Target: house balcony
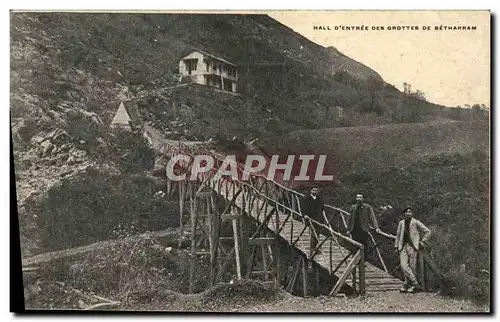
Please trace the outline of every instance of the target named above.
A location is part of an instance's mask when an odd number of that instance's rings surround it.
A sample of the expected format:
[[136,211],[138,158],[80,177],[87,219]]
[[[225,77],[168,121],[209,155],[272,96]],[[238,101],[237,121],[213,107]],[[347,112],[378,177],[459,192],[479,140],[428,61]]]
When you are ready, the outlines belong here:
[[220,72],[218,69],[217,71],[211,70],[212,71],[208,71],[200,72],[200,74],[207,75],[215,75],[220,77],[221,76],[227,79],[234,80],[232,81],[237,81],[237,77],[230,75],[226,72]]

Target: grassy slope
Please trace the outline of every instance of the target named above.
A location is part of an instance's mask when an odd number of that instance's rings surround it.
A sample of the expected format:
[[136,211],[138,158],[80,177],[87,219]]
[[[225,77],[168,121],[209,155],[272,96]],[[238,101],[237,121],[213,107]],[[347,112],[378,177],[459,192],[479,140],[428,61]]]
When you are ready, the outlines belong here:
[[373,168],[402,167],[412,164],[419,160],[445,153],[450,154],[456,153],[465,154],[478,150],[483,151],[488,151],[489,142],[488,138],[489,128],[487,122],[436,122],[434,123],[395,124],[390,125],[341,128],[336,128],[308,131],[295,131],[275,141],[270,139],[270,146],[286,146],[291,149],[301,149],[305,147],[313,147],[315,151],[327,154],[335,160],[341,178],[344,174]]

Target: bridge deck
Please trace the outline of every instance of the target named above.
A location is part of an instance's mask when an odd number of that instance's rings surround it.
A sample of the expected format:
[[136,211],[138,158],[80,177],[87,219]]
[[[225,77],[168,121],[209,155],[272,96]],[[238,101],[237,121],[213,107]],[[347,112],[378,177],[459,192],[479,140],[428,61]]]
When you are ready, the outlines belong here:
[[[395,291],[401,287],[402,282],[388,273],[369,262],[365,262],[365,280],[366,292]],[[331,251],[329,242],[325,242],[321,247],[321,253],[316,254],[312,260],[330,273],[330,255],[332,258],[332,268],[335,269],[350,252],[334,239]],[[271,231],[276,232],[280,230],[279,235],[290,244],[289,240],[297,238],[304,229],[305,224],[300,221],[291,218],[287,221],[288,215],[278,210],[279,226],[277,226],[276,220],[268,221],[267,226]],[[243,195],[241,194],[235,198],[234,204],[240,209],[245,208],[245,212],[261,223],[266,214],[262,208],[264,201],[256,197],[252,206],[247,205],[243,206]],[[291,246],[304,254],[309,254],[310,234],[308,229],[306,229],[295,244]],[[208,185],[220,195],[228,199],[228,201],[232,200],[235,192],[231,190],[225,191],[225,183],[219,185],[215,176]],[[348,264],[346,260],[334,274],[339,278],[346,270]],[[327,237],[319,235],[319,244]],[[346,283],[352,287],[352,279],[348,279]]]

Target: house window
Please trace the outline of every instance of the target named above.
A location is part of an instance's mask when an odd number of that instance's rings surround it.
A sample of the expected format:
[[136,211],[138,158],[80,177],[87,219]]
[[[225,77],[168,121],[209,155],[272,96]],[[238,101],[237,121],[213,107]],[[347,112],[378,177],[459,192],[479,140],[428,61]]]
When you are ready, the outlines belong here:
[[229,66],[228,68],[228,72],[229,76],[236,77],[236,68],[232,66]]
[[196,71],[197,69],[197,67],[198,59],[187,59],[185,60],[186,68],[187,70],[189,75],[191,75],[192,71]]

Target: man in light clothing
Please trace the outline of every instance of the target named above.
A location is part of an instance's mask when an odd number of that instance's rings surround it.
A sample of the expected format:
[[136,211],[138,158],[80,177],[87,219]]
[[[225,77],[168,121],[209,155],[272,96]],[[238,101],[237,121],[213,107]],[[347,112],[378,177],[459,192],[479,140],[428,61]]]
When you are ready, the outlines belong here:
[[416,278],[416,270],[418,251],[421,246],[427,242],[430,237],[431,231],[423,224],[418,220],[413,217],[412,209],[408,206],[404,211],[405,218],[400,221],[398,226],[395,245],[396,249],[399,253],[401,267],[404,273],[405,279],[405,283],[403,287],[400,291],[413,293],[421,289]]

